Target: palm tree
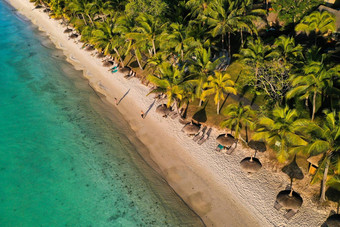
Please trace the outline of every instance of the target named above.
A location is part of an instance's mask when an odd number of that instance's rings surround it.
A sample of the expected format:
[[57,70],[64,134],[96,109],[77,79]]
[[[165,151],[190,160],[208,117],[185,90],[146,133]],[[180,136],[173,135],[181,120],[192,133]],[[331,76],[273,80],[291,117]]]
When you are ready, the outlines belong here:
[[228,107],[224,109],[222,113],[228,118],[222,122],[221,125],[223,127],[227,127],[235,131],[235,136],[234,136],[237,140],[240,136],[240,132],[244,127],[246,131],[246,140],[247,142],[248,138],[247,128],[253,125],[253,121],[255,113],[255,111],[253,111],[249,105],[245,106],[244,107],[240,101],[239,104],[231,104],[227,106]]
[[190,16],[191,15],[192,17],[196,17],[201,15],[205,13],[205,12],[208,7],[208,4],[212,1],[210,0],[188,0],[186,3],[187,8],[191,10]]
[[282,35],[275,40],[274,46],[276,47],[276,51],[277,51],[284,61],[286,64],[288,59],[292,60],[297,58],[302,57],[302,47],[300,44],[296,45],[295,43],[295,39],[292,37],[288,37],[284,35]]
[[287,98],[291,98],[296,96],[300,96],[300,99],[307,99],[312,95],[312,114],[311,119],[314,120],[316,109],[316,101],[317,95],[324,95],[327,88],[332,87],[332,81],[334,77],[340,77],[340,72],[337,66],[330,69],[326,69],[323,62],[313,62],[313,61],[303,68],[304,75],[299,75],[292,78],[292,84],[293,88],[287,93]]
[[261,140],[267,142],[277,153],[277,158],[279,162],[285,162],[288,158],[295,150],[294,148],[308,144],[301,136],[298,132],[299,127],[298,113],[295,109],[291,109],[287,106],[283,108],[279,107],[274,108],[271,114],[273,116],[269,117],[264,116],[259,118],[257,125],[258,128],[252,137],[252,139],[257,140]]
[[312,180],[312,183],[315,183],[322,179],[321,191],[321,195],[320,200],[325,202],[325,193],[327,177],[330,173],[330,169],[338,173],[340,172],[340,112],[324,112],[324,118],[319,119],[319,121],[315,122],[304,122],[304,124],[301,124],[301,130],[309,134],[310,141],[305,148],[304,151],[309,154],[315,156],[313,155],[323,154],[323,157],[317,170]]
[[219,71],[215,71],[214,75],[210,75],[207,80],[207,81],[204,86],[204,91],[202,92],[202,96],[203,102],[206,98],[206,97],[214,94],[214,100],[216,105],[217,103],[217,114],[219,114],[220,108],[220,101],[224,99],[224,95],[225,93],[229,93],[236,94],[236,90],[234,87],[234,82],[235,81],[231,80],[231,76],[227,73],[223,73]]
[[156,50],[156,40],[166,25],[166,24],[161,25],[160,21],[156,18],[150,15],[146,14],[140,14],[136,20],[137,24],[137,25],[134,29],[134,31],[127,34],[126,35],[127,37],[132,39],[136,41],[136,42],[148,44],[151,43],[152,47],[152,50],[148,52],[150,52],[151,57],[157,53]]
[[162,40],[161,45],[163,48],[171,52],[173,52],[181,56],[181,61],[184,62],[184,58],[185,54],[190,55],[194,49],[200,45],[194,38],[188,35],[188,30],[183,24],[173,23],[169,26],[172,29],[168,32],[163,33],[161,39]]
[[[332,14],[327,11],[319,12],[321,11],[314,11],[309,15],[304,17],[302,20],[295,28],[296,31],[301,31],[309,34],[312,30],[316,35],[323,35],[329,32],[333,32],[336,30],[335,25],[335,18]],[[315,43],[316,41],[317,36],[315,38]]]
[[125,41],[124,40],[119,33],[115,32],[115,27],[117,24],[117,20],[118,14],[114,14],[113,18],[108,18],[104,21],[106,22],[100,23],[98,24],[98,28],[91,32],[92,37],[91,37],[90,41],[93,43],[98,47],[102,49],[103,49],[105,55],[109,54],[113,50],[116,54],[123,68],[124,66],[124,62],[118,49],[122,46],[123,46]]
[[231,35],[236,29],[240,20],[239,16],[237,13],[238,9],[234,8],[234,5],[231,0],[214,0],[209,4],[206,15],[205,14],[203,18],[207,23],[210,28],[210,31],[213,37],[221,35],[222,49],[224,50],[225,44],[224,46],[225,37],[228,33],[228,51],[229,59],[231,56],[231,47],[230,43]]
[[253,40],[249,40],[247,44],[247,48],[245,48],[241,49],[240,54],[234,55],[241,59],[241,62],[246,65],[248,64],[252,64],[254,66],[255,70],[255,78],[257,78],[259,68],[265,63],[270,60],[277,56],[277,53],[272,51],[272,48],[269,46],[264,44],[260,38],[259,38],[254,42]]
[[171,64],[167,62],[163,62],[159,67],[159,77],[154,75],[150,75],[146,78],[158,87],[151,92],[161,92],[166,94],[168,99],[167,106],[170,107],[174,102],[177,112],[181,101],[184,97],[185,89],[189,85],[184,74],[184,69],[179,69],[178,67]]
[[197,49],[194,54],[195,58],[192,60],[192,64],[190,68],[191,74],[195,79],[191,80],[195,86],[195,93],[197,98],[200,98],[199,106],[201,106],[203,101],[201,98],[203,90],[204,84],[207,82],[208,76],[212,74],[216,68],[220,61],[219,59],[215,59],[214,62],[210,61],[211,57],[211,53],[210,49],[207,50],[201,47],[201,48]]

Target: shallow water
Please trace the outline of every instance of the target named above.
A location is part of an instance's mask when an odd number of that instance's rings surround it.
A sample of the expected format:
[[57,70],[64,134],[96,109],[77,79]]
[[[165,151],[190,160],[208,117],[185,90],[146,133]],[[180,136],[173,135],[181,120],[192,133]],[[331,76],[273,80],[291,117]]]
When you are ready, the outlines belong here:
[[122,117],[115,109],[104,104],[88,85],[82,74],[65,61],[61,51],[55,49],[49,40],[32,25],[15,14],[14,10],[5,3],[0,1],[0,209],[0,226],[198,226],[202,225],[200,220],[184,203],[159,175],[146,164],[137,151],[147,149],[135,138],[132,131]]

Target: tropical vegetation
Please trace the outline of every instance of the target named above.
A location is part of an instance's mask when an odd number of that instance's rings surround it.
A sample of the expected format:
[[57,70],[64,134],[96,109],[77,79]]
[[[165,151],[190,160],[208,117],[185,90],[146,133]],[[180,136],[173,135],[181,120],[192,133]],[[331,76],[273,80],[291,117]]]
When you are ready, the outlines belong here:
[[[319,0],[295,1],[291,0],[272,1],[271,6],[255,0],[122,0],[32,0],[35,4],[50,8],[50,16],[74,28],[81,36],[81,41],[94,47],[99,51],[120,63],[121,68],[128,65],[136,71],[140,79],[153,85],[153,92],[166,94],[168,107],[199,110],[203,106],[213,106],[214,110],[207,113],[208,117],[221,120],[216,126],[226,127],[233,131],[235,138],[242,138],[245,132],[251,130],[252,139],[265,141],[276,154],[278,161],[283,162],[291,160],[298,154],[309,156],[323,154],[319,167],[311,183],[322,182],[321,199],[325,201],[325,186],[334,184],[340,173],[340,130],[339,126],[340,106],[340,69],[339,60],[334,52],[336,45],[335,28],[335,17],[327,11],[320,12],[316,8],[323,2]],[[266,18],[271,11],[278,14],[279,23],[269,26]]]

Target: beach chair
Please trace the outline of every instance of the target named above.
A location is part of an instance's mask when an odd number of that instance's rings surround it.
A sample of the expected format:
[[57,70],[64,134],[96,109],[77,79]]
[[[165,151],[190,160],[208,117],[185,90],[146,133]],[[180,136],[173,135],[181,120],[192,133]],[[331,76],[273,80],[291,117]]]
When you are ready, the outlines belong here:
[[280,210],[282,207],[282,205],[280,204],[276,201],[275,200],[274,207],[276,210]]
[[290,220],[298,211],[299,210],[289,209],[291,210],[287,210],[289,211],[285,214],[284,213],[284,217],[288,220]]
[[207,128],[205,125],[204,128],[198,133],[194,136],[193,140],[196,142],[197,141],[204,136],[204,134]]
[[202,145],[205,141],[209,139],[212,129],[213,128],[209,128],[209,129],[205,135],[204,134],[203,138],[200,139],[197,143],[200,145]]

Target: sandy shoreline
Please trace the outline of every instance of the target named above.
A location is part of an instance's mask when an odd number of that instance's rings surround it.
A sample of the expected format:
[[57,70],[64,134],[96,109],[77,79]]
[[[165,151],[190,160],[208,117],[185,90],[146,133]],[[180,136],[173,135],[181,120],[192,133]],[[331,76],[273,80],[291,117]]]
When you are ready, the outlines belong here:
[[[181,197],[202,219],[207,226],[320,226],[329,214],[325,211],[317,209],[310,198],[305,198],[304,203],[299,212],[289,221],[283,217],[283,212],[275,210],[273,206],[277,193],[285,188],[289,183],[288,177],[281,173],[273,173],[268,167],[267,163],[263,163],[264,167],[257,173],[250,176],[243,173],[238,164],[245,157],[253,153],[239,145],[231,156],[215,152],[216,143],[214,139],[220,133],[214,129],[209,140],[201,146],[181,132],[182,125],[177,120],[165,119],[155,113],[155,109],[160,103],[154,103],[152,96],[146,98],[149,88],[143,85],[136,79],[126,80],[120,73],[112,74],[105,68],[101,66],[101,60],[91,56],[91,52],[87,52],[81,49],[81,43],[77,44],[72,40],[68,40],[68,35],[63,33],[64,27],[57,21],[51,19],[41,10],[31,10],[35,7],[27,0],[8,0],[12,6],[38,26],[40,30],[45,31],[57,48],[62,49],[68,60],[78,69],[84,71],[84,75],[94,89],[104,95],[109,102],[113,104],[115,97],[120,98],[127,94],[118,107],[119,110],[135,132],[137,136],[146,146],[149,150],[146,159],[150,158],[158,170],[172,187]],[[146,119],[142,120],[140,116],[140,109],[147,113]],[[257,156],[261,159],[261,153]],[[150,112],[146,111],[151,107]]]

